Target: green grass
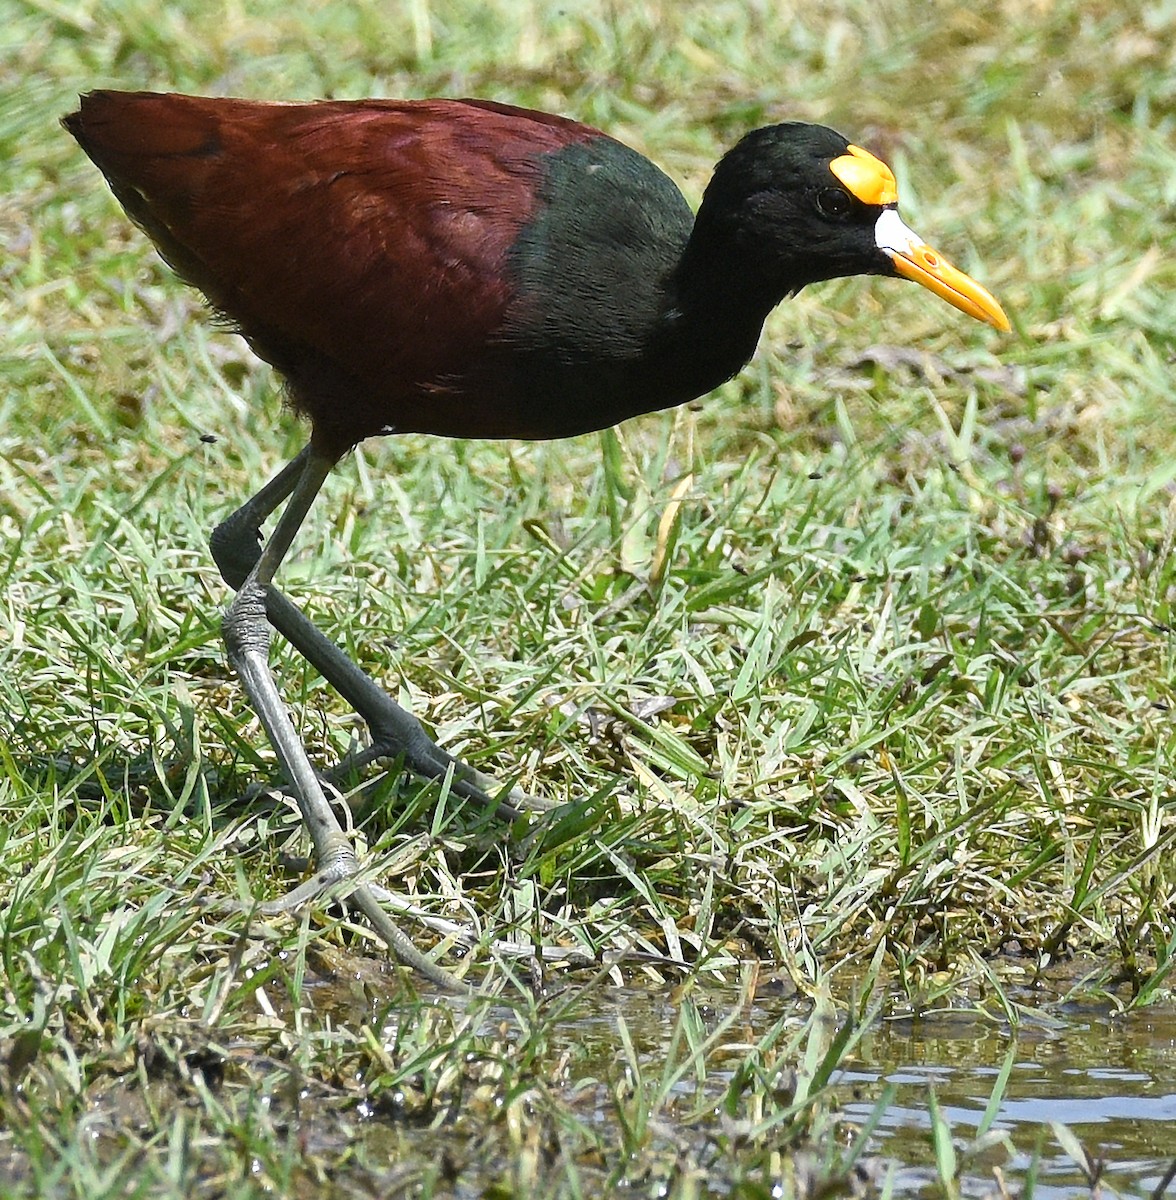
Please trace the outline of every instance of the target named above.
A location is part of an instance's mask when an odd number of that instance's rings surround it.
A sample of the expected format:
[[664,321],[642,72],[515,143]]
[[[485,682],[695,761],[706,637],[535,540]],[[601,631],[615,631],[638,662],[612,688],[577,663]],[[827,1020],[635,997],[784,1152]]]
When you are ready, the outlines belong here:
[[[1172,997],[1175,444],[1172,415],[1176,79],[1171,5],[926,6],[853,0],[802,9],[733,2],[534,5],[513,0],[310,5],[0,0],[0,570],[0,903],[1,1193],[23,1195],[353,1193],[399,1187],[421,1194],[577,1195],[626,1184],[637,1194],[753,1196],[855,1186],[866,1144],[841,1129],[828,1079],[875,1016],[952,1002],[1001,1008],[1000,972],[1072,964],[1074,995],[1128,1010]],[[993,290],[1016,325],[1004,338],[898,281],[851,281],[815,287],[773,314],[753,365],[715,397],[599,436],[548,444],[445,443],[412,436],[363,445],[331,478],[280,578],[289,593],[449,747],[484,769],[573,806],[561,823],[502,830],[429,787],[389,775],[362,808],[360,841],[380,883],[475,935],[470,968],[502,991],[496,1006],[430,1000],[391,967],[368,930],[328,911],[262,923],[225,902],[280,894],[305,848],[284,805],[250,789],[276,783],[272,756],[224,663],[217,628],[225,593],[206,548],[207,532],[302,444],[270,373],[212,324],[119,212],[97,173],[56,123],[79,91],[102,84],[281,97],[472,94],[559,110],[602,126],[658,160],[696,200],[717,156],[750,126],[791,115],[830,122],[893,162],[908,222]],[[314,673],[279,648],[276,668],[315,760],[337,758],[362,731]],[[493,941],[581,949],[599,966],[549,966],[551,1000],[528,1002],[527,965],[494,966]],[[948,1181],[958,1165],[936,1119],[927,1154]],[[799,993],[765,1000],[768,976]],[[424,946],[445,935],[413,924]]]

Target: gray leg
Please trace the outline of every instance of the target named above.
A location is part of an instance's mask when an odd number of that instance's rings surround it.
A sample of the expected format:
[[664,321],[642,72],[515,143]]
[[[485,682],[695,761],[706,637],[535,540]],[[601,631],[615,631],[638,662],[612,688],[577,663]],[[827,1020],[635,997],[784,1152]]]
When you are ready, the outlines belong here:
[[[555,802],[531,796],[516,787],[507,791],[494,778],[458,760],[431,740],[417,719],[396,702],[332,642],[282,593],[270,585],[265,591],[265,610],[270,622],[352,706],[370,728],[372,746],[349,757],[329,774],[335,777],[379,759],[402,757],[407,768],[421,777],[442,780],[451,773],[451,790],[457,795],[491,807],[498,800],[500,813],[509,819],[521,810],[548,811],[558,806]],[[210,546],[223,578],[231,586],[238,589],[260,558],[260,524],[291,494],[310,458],[309,445],[260,491],[214,530]]]
[[[245,507],[264,516],[289,495],[289,501],[269,541],[243,580],[221,626],[231,664],[236,670],[289,779],[314,846],[318,875],[309,890],[313,893],[336,882],[353,878],[360,868],[357,856],[330,806],[282,700],[268,662],[270,627],[267,617],[267,593],[275,573],[334,462],[305,450]],[[399,959],[439,986],[467,992],[468,986],[420,952],[390,919],[367,884],[360,883],[349,894]],[[270,912],[290,906],[288,901],[267,908]],[[297,903],[308,893],[300,888],[294,897]]]

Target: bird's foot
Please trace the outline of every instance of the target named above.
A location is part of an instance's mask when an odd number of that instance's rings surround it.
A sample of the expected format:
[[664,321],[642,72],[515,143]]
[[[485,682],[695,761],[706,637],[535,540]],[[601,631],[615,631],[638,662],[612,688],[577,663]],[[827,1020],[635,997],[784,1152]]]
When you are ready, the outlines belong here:
[[521,812],[550,812],[560,807],[559,802],[532,795],[513,785],[508,785],[453,756],[439,746],[418,725],[406,738],[399,728],[396,732],[372,729],[372,743],[366,747],[350,751],[335,767],[325,773],[324,781],[336,789],[374,762],[399,762],[414,775],[443,784],[447,779],[453,793],[513,821]]
[[[428,926],[436,923],[405,899],[362,879],[359,861],[348,845],[348,852],[281,897],[252,906],[252,911],[263,917],[281,916],[326,898],[360,910],[378,935],[403,964],[437,987],[458,994],[472,994],[475,989],[424,953],[404,934],[389,915],[388,909],[412,916]],[[447,928],[442,930],[451,942],[473,944],[476,940],[472,932],[465,938],[454,937],[454,931]]]
[[[266,917],[279,915],[291,912],[317,900],[329,891],[355,877],[359,872],[359,862],[352,853],[348,862],[341,861],[319,870],[310,878],[280,897],[258,904],[256,911]],[[347,889],[343,889],[340,898],[345,898]]]

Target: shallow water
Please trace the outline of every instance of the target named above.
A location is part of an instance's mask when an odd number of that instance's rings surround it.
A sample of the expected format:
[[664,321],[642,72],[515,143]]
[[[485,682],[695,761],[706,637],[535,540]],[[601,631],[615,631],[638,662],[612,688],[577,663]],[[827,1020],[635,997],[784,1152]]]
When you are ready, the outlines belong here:
[[[478,1051],[443,1055],[455,1079],[436,1110],[383,1088],[366,1089],[369,1059],[348,1057],[350,1074],[313,1076],[247,1038],[226,1059],[201,1045],[179,1053],[186,1070],[208,1076],[233,1110],[241,1129],[256,1123],[295,1131],[307,1175],[332,1179],[334,1187],[304,1194],[424,1194],[475,1199],[514,1179],[520,1163],[547,1164],[560,1188],[562,1153],[572,1154],[583,1181],[596,1187],[605,1177],[634,1196],[684,1194],[702,1197],[771,1194],[823,1195],[819,1161],[810,1180],[802,1177],[804,1155],[816,1162],[829,1146],[849,1147],[869,1125],[868,1170],[848,1181],[853,1196],[1039,1198],[1152,1197],[1176,1157],[1176,1007],[1119,1015],[1112,1003],[1079,1006],[1027,989],[1010,1021],[964,1007],[876,1021],[864,1031],[829,1083],[833,1107],[845,1123],[813,1151],[788,1138],[787,1125],[775,1126],[743,1157],[743,1133],[791,1098],[790,1079],[808,1040],[833,1039],[843,1004],[827,1025],[811,1021],[811,1001],[767,986],[750,1005],[739,988],[686,984],[684,998],[666,984],[578,990],[571,979],[548,998],[537,1058],[527,1061],[526,1022],[506,1006],[476,1009]],[[417,1006],[391,1002],[387,963],[350,960],[307,981],[305,998],[317,1015],[349,1030],[368,1026],[385,1046],[395,1047],[398,1030],[443,1008],[440,1032],[463,1002],[450,998]],[[87,1123],[105,1139],[104,1163],[126,1152],[127,1129],[155,1137],[157,1115],[194,1098],[172,1071],[142,1069],[138,1074],[101,1076],[89,1093]],[[933,1095],[951,1132],[959,1179],[946,1189],[937,1176],[930,1112]],[[541,1084],[554,1103],[518,1109],[519,1128],[501,1119],[503,1078],[520,1095]],[[628,1101],[644,1089],[650,1109],[631,1158],[620,1149],[641,1106]],[[985,1145],[974,1141],[1004,1071],[1008,1078]],[[1084,1167],[1070,1157],[1054,1122],[1067,1126]],[[520,1071],[498,1070],[518,1053]],[[739,1190],[744,1169],[755,1186]],[[667,1060],[686,1068],[667,1076]],[[659,1080],[670,1083],[655,1103]],[[1176,1182],[1164,1194],[1176,1200]]]
[[1105,1158],[1104,1186],[1125,1195],[1151,1196],[1176,1154],[1176,1011],[1155,1009],[1120,1018],[1103,1009],[1081,1008],[1022,1025],[1015,1031],[967,1013],[953,1012],[881,1023],[861,1040],[851,1068],[837,1076],[837,1085],[860,1093],[844,1103],[846,1114],[864,1123],[888,1083],[897,1088],[878,1125],[878,1150],[896,1162],[896,1190],[917,1193],[935,1181],[927,1097],[933,1089],[958,1149],[973,1140],[1007,1055],[1014,1060],[993,1128],[1008,1133],[1015,1151],[1011,1158],[1003,1147],[991,1148],[965,1170],[964,1193],[979,1194],[994,1190],[994,1165],[1009,1179],[1025,1177],[1035,1151],[1039,1153],[1036,1196],[1055,1197],[1090,1194],[1082,1170],[1063,1151],[1050,1128],[1051,1121],[1067,1125],[1093,1159]]
[[[878,1120],[868,1149],[881,1160],[875,1181],[898,1196],[944,1196],[936,1171],[929,1109],[932,1092],[950,1129],[960,1168],[958,1187],[962,1196],[1001,1196],[1002,1181],[1012,1195],[1025,1195],[1027,1178],[1033,1177],[1032,1195],[1050,1200],[1091,1196],[1096,1181],[1103,1194],[1151,1197],[1176,1158],[1176,1009],[1158,1007],[1125,1016],[1106,1006],[1052,1006],[1039,994],[1040,1010],[1023,1009],[1016,1028],[977,1011],[958,1009],[879,1022],[866,1033],[830,1084],[845,1117],[857,1127],[869,1124],[888,1086],[894,1089]],[[661,990],[620,989],[601,994],[593,1008],[577,1011],[556,1039],[587,1048],[604,1060],[618,1052],[617,1017],[622,1015],[650,1075],[660,1071],[678,1011]],[[772,1000],[752,1006],[743,1029],[754,1038],[764,1033],[792,1001]],[[1001,1142],[990,1135],[982,1149],[973,1145],[1000,1075],[1010,1057],[1004,1094],[989,1129],[1008,1138]],[[1068,1155],[1051,1123],[1066,1125],[1090,1160],[1085,1170]],[[718,991],[699,1004],[715,1018],[739,1002],[734,991]],[[730,1077],[711,1071],[708,1090]],[[1176,1182],[1165,1193],[1176,1199]]]

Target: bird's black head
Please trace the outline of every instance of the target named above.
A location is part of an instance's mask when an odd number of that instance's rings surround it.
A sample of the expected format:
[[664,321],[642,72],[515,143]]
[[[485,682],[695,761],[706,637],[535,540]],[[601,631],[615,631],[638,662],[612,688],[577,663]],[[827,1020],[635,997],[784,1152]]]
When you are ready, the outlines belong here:
[[901,275],[921,283],[972,316],[1007,330],[1008,322],[994,298],[914,235],[898,217],[896,179],[885,163],[833,130],[822,126],[793,122],[758,129],[745,136],[719,163],[706,190],[687,257],[695,257],[696,278],[720,272],[738,282],[742,302],[767,311],[786,295],[818,281],[856,275]]
[[870,159],[878,186],[871,188],[852,175],[850,185],[837,175],[837,165],[854,159],[847,138],[826,127],[793,122],[751,131],[720,161],[705,194],[698,218],[698,232],[748,256],[754,276],[775,293],[770,303],[815,281],[860,274],[894,274],[893,263],[876,244],[875,227],[884,206],[895,202],[894,176],[878,159]]

